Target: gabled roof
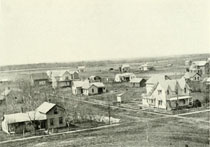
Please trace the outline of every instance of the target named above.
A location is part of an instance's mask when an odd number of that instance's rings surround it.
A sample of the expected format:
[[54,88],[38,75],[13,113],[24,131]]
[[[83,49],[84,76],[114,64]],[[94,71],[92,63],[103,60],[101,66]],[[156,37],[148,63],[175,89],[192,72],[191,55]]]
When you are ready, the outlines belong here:
[[100,76],[92,75],[88,78],[91,79],[98,78],[102,79],[101,78]]
[[89,81],[88,80],[86,81],[73,81],[73,86],[76,87],[83,87],[85,85],[89,85]]
[[170,79],[167,75],[156,75],[152,76],[150,79],[149,77],[149,81],[148,79],[146,83],[149,84],[157,84],[155,83],[167,80],[171,80]]
[[84,66],[78,66],[78,69],[84,69],[86,67]]
[[159,83],[166,91],[169,87],[172,91],[176,91],[176,87],[179,86],[180,86],[181,89],[184,89],[186,85],[186,82],[184,78],[180,78],[182,79],[172,80],[167,80],[159,82]]
[[46,74],[48,73],[33,73],[32,72],[31,77],[33,80],[38,80],[49,79],[48,75]]
[[205,66],[207,62],[208,61],[193,61],[193,65],[194,64],[198,66]]
[[70,74],[78,73],[78,71],[69,71]]
[[47,102],[45,102],[41,104],[36,110],[40,112],[45,114],[51,110],[56,104],[51,103]]
[[183,77],[186,79],[189,79],[195,76],[196,75],[197,75],[201,76],[197,73],[186,72]]
[[100,87],[105,87],[105,85],[103,83],[99,82],[96,82],[92,83],[88,83],[84,84],[82,88],[84,89],[88,89],[92,86],[95,86],[99,88]]
[[128,64],[124,64],[120,67],[123,68],[129,68],[131,66]]
[[134,78],[129,81],[132,83],[139,83],[144,79],[142,78]]
[[139,67],[153,67],[151,64],[147,63],[144,64]]
[[102,83],[100,82],[97,82],[89,84],[92,86],[93,85],[99,88],[100,87],[104,87],[106,86]]

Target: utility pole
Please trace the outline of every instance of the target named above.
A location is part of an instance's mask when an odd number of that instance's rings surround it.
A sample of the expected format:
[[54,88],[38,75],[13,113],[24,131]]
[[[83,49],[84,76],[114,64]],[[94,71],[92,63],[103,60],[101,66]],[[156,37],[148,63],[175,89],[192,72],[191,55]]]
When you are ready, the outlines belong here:
[[110,91],[110,95],[111,94],[108,98],[108,112],[109,122],[109,126],[111,123],[111,110],[110,99],[111,95],[112,97],[113,91]]
[[[175,87],[176,85],[175,89],[176,97],[177,97],[176,104],[176,109],[178,109],[178,104],[179,106],[178,101],[178,82],[176,78],[176,83]],[[177,74],[175,74],[176,76],[177,79]]]
[[107,103],[109,103],[108,106],[108,110],[109,122],[109,126],[111,123],[111,119],[110,121],[111,117],[111,112],[110,101]]

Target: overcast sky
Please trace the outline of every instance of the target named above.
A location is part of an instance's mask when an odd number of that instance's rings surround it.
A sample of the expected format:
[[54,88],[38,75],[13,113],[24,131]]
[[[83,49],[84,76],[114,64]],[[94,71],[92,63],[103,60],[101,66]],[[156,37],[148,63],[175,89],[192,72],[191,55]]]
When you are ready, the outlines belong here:
[[0,65],[17,64],[48,62],[60,62],[108,59],[129,58],[137,57],[160,56],[179,54],[202,53],[210,53],[210,0],[0,0],[0,55]]

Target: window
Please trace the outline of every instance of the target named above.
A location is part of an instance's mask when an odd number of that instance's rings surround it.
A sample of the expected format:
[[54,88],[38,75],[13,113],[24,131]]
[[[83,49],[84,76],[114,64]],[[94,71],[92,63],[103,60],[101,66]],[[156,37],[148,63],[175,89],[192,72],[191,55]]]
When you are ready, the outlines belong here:
[[158,105],[162,105],[162,100],[159,100],[158,103]]
[[59,124],[63,124],[63,117],[59,117]]
[[94,93],[94,89],[92,89],[92,93]]
[[50,125],[53,126],[54,124],[54,119],[52,117],[50,120]]
[[39,85],[45,85],[46,83],[46,81],[39,81]]
[[183,104],[187,103],[186,102],[184,98],[183,100]]
[[167,95],[169,95],[169,90],[167,90]]
[[56,108],[55,106],[54,113],[54,114],[58,114],[57,106]]
[[162,90],[158,90],[158,95],[162,94]]
[[184,87],[184,93],[188,92],[187,91],[186,87],[185,89]]

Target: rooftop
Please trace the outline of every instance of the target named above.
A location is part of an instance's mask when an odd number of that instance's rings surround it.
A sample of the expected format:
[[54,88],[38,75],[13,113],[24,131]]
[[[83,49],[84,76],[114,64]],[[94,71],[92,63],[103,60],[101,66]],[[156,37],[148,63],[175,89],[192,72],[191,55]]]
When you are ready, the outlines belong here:
[[34,80],[47,79],[49,78],[47,74],[48,73],[32,73],[31,76],[32,79]]
[[144,79],[142,78],[134,78],[129,81],[132,83],[139,83]]
[[40,112],[45,114],[53,108],[56,104],[51,103],[47,102],[45,102],[41,104],[36,110]]

